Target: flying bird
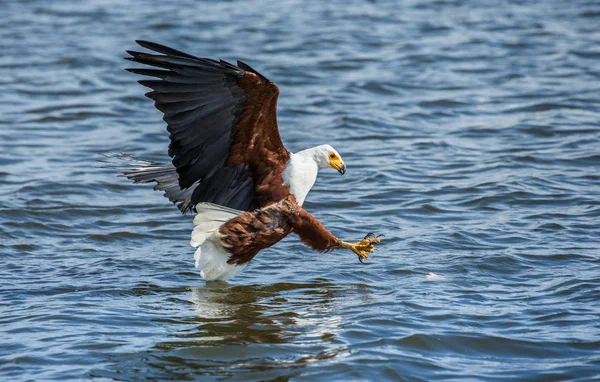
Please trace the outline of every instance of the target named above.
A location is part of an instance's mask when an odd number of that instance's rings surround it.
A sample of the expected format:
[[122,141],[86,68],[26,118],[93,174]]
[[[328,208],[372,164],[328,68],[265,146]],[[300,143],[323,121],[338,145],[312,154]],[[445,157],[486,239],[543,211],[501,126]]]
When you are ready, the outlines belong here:
[[328,251],[339,248],[350,249],[363,262],[381,239],[370,233],[357,243],[347,243],[334,236],[302,206],[317,177],[319,170],[333,168],[343,175],[346,167],[339,153],[330,145],[321,145],[294,153],[289,152],[282,143],[277,123],[276,110],[279,87],[241,60],[234,65],[225,61],[198,57],[158,44],[146,41],[136,42],[153,53],[130,51],[127,59],[154,68],[132,68],[127,71],[155,78],[138,82],[153,90],[145,95],[155,101],[156,108],[162,112],[170,135],[168,154],[172,159],[171,165],[140,161],[140,166],[124,174],[136,183],[156,182],[155,189],[160,190],[183,212],[196,211],[191,245],[197,248],[195,254],[196,266],[205,280],[227,280],[238,274],[260,250],[272,246],[293,231],[307,245],[318,251]]

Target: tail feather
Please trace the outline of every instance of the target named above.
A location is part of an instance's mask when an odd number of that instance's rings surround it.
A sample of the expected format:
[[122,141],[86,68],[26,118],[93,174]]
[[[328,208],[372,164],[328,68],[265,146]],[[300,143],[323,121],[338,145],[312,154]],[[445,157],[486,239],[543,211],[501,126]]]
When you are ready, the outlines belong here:
[[242,213],[241,211],[209,203],[200,203],[196,206],[197,214],[194,220],[195,229],[192,232],[190,244],[197,249],[194,255],[196,269],[197,268],[201,270],[200,275],[208,281],[213,280],[227,280],[239,274],[246,266],[227,264],[230,254],[220,241],[221,234],[219,232],[220,227],[230,219],[235,217]]

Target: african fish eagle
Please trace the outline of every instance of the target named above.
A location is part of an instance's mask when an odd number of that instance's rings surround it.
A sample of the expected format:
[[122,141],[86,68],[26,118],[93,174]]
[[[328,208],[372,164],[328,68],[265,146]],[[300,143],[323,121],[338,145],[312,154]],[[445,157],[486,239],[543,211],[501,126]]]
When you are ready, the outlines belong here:
[[140,166],[124,174],[136,183],[157,182],[155,189],[161,190],[183,213],[196,210],[191,245],[197,248],[195,254],[196,266],[205,280],[227,280],[238,274],[260,250],[272,246],[293,231],[307,245],[318,251],[328,251],[340,248],[352,250],[362,263],[380,240],[378,235],[369,234],[356,243],[346,243],[335,236],[301,206],[322,168],[333,168],[344,175],[346,167],[338,152],[329,145],[322,145],[294,153],[289,152],[282,143],[277,125],[276,108],[279,91],[277,85],[243,62],[234,65],[224,61],[198,57],[158,44],[146,41],[136,41],[139,45],[159,54],[130,51],[128,60],[155,67],[126,69],[131,72],[157,79],[138,81],[153,90],[145,95],[154,100],[156,108],[162,112],[170,135],[169,155],[172,159],[171,165],[142,161]]

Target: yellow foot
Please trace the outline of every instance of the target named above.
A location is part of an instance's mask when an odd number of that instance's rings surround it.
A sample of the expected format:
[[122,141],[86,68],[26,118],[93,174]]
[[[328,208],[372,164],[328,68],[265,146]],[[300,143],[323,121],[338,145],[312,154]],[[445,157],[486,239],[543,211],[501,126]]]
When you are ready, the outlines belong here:
[[342,247],[347,248],[353,251],[358,257],[360,262],[364,264],[366,259],[369,257],[369,253],[374,253],[374,244],[380,244],[380,238],[384,235],[378,235],[376,236],[372,233],[368,233],[364,238],[364,239],[356,243],[349,243],[343,242]]

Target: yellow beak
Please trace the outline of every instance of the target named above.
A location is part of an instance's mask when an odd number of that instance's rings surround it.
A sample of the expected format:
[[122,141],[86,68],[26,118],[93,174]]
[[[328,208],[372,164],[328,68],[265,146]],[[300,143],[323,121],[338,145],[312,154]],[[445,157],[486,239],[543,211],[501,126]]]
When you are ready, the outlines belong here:
[[344,175],[346,171],[346,166],[342,160],[338,157],[335,158],[331,159],[330,158],[330,163],[331,167],[337,170],[340,174]]

